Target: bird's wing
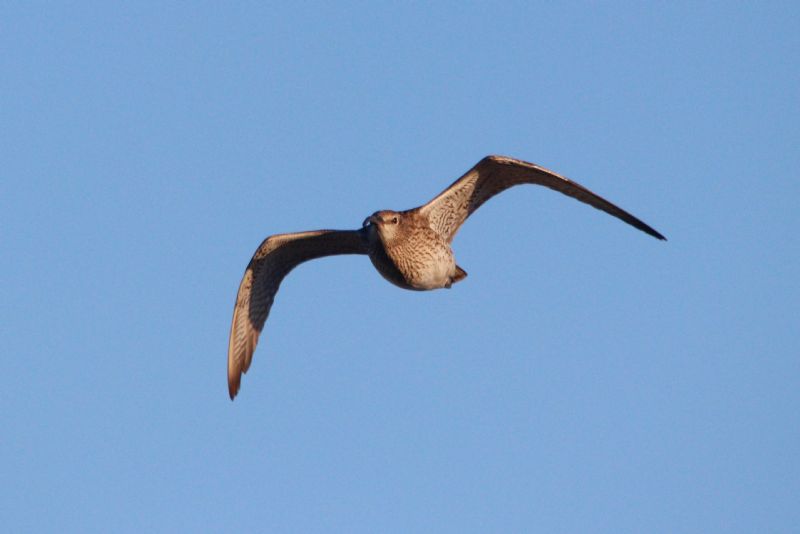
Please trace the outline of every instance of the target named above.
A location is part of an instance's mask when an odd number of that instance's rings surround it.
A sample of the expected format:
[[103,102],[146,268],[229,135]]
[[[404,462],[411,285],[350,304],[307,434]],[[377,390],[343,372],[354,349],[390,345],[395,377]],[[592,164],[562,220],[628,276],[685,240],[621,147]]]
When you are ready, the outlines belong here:
[[241,377],[249,368],[259,335],[266,321],[275,295],[283,278],[295,267],[305,261],[326,256],[344,254],[368,254],[368,247],[362,231],[319,230],[315,231],[273,235],[264,240],[253,256],[245,272],[237,294],[230,334],[228,354],[228,380],[229,394],[232,400],[239,390]]
[[642,231],[661,240],[666,240],[664,236],[642,221],[575,182],[569,179],[537,165],[508,157],[492,155],[486,157],[431,201],[416,209],[428,219],[432,228],[445,238],[450,241],[467,218],[485,202],[495,195],[513,186],[521,184],[531,184],[542,185],[576,199],[616,217]]

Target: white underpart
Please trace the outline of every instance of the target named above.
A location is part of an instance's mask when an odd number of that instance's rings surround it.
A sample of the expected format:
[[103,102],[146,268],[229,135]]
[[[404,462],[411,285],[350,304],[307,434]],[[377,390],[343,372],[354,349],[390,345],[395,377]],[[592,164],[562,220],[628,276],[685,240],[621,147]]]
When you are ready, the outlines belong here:
[[455,263],[451,255],[447,258],[442,258],[437,261],[428,263],[415,281],[415,285],[422,289],[436,289],[445,287],[449,285],[453,276],[455,275]]

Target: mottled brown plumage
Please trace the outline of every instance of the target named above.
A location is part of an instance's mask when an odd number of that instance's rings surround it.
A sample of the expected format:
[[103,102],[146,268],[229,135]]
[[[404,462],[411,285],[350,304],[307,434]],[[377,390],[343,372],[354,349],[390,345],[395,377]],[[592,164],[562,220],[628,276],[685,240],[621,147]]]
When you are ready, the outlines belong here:
[[469,216],[491,197],[515,185],[526,184],[543,185],[608,213],[652,236],[664,240],[664,236],[637,218],[573,181],[536,165],[504,156],[488,156],[427,204],[413,209],[399,212],[387,210],[376,212],[365,220],[361,229],[348,231],[325,230],[275,235],[268,237],[259,247],[247,267],[237,295],[230,335],[228,355],[228,376],[229,394],[232,400],[239,390],[241,377],[249,368],[256,345],[281,281],[295,267],[305,261],[326,256],[342,254],[367,254],[380,274],[388,281],[404,289],[421,290],[447,288],[466,277],[466,272],[456,264],[450,244],[459,228]]

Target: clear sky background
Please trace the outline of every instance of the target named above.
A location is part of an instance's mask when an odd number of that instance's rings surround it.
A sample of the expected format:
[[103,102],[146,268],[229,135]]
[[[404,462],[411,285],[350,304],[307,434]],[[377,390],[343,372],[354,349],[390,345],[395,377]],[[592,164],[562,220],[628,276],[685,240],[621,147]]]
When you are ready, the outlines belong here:
[[[800,243],[798,239],[800,183],[800,13],[795,3],[572,3],[427,3],[269,6],[264,3],[8,3],[0,7],[0,321],[2,377],[0,392],[0,524],[10,532],[792,532],[800,522]],[[385,283],[365,257],[335,257],[300,266],[283,283],[240,396],[232,404],[226,392],[226,351],[234,297],[244,268],[261,239],[273,233],[324,228],[355,228],[377,208],[405,209],[424,203],[490,152],[520,157],[566,174],[638,216],[670,238],[660,243],[611,217],[543,188],[520,187],[493,199],[466,223],[453,246],[469,277],[449,291],[408,292]]]

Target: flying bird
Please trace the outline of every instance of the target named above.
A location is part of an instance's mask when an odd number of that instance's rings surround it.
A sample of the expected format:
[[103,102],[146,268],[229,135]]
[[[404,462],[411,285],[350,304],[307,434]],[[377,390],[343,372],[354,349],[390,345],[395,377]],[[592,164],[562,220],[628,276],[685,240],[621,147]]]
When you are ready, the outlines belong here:
[[228,387],[231,400],[238,394],[242,374],[248,371],[258,340],[281,282],[290,271],[302,262],[331,255],[352,254],[368,255],[375,268],[388,281],[403,289],[423,291],[449,287],[467,277],[466,271],[456,264],[450,243],[465,220],[485,202],[502,191],[520,184],[542,185],[571,197],[607,213],[660,240],[666,240],[664,236],[639,219],[575,182],[540,166],[510,157],[492,155],[484,158],[435,198],[420,207],[403,211],[381,210],[367,217],[359,230],[322,230],[272,235],[266,238],[257,249],[246,269],[237,294],[230,334],[228,353]]

